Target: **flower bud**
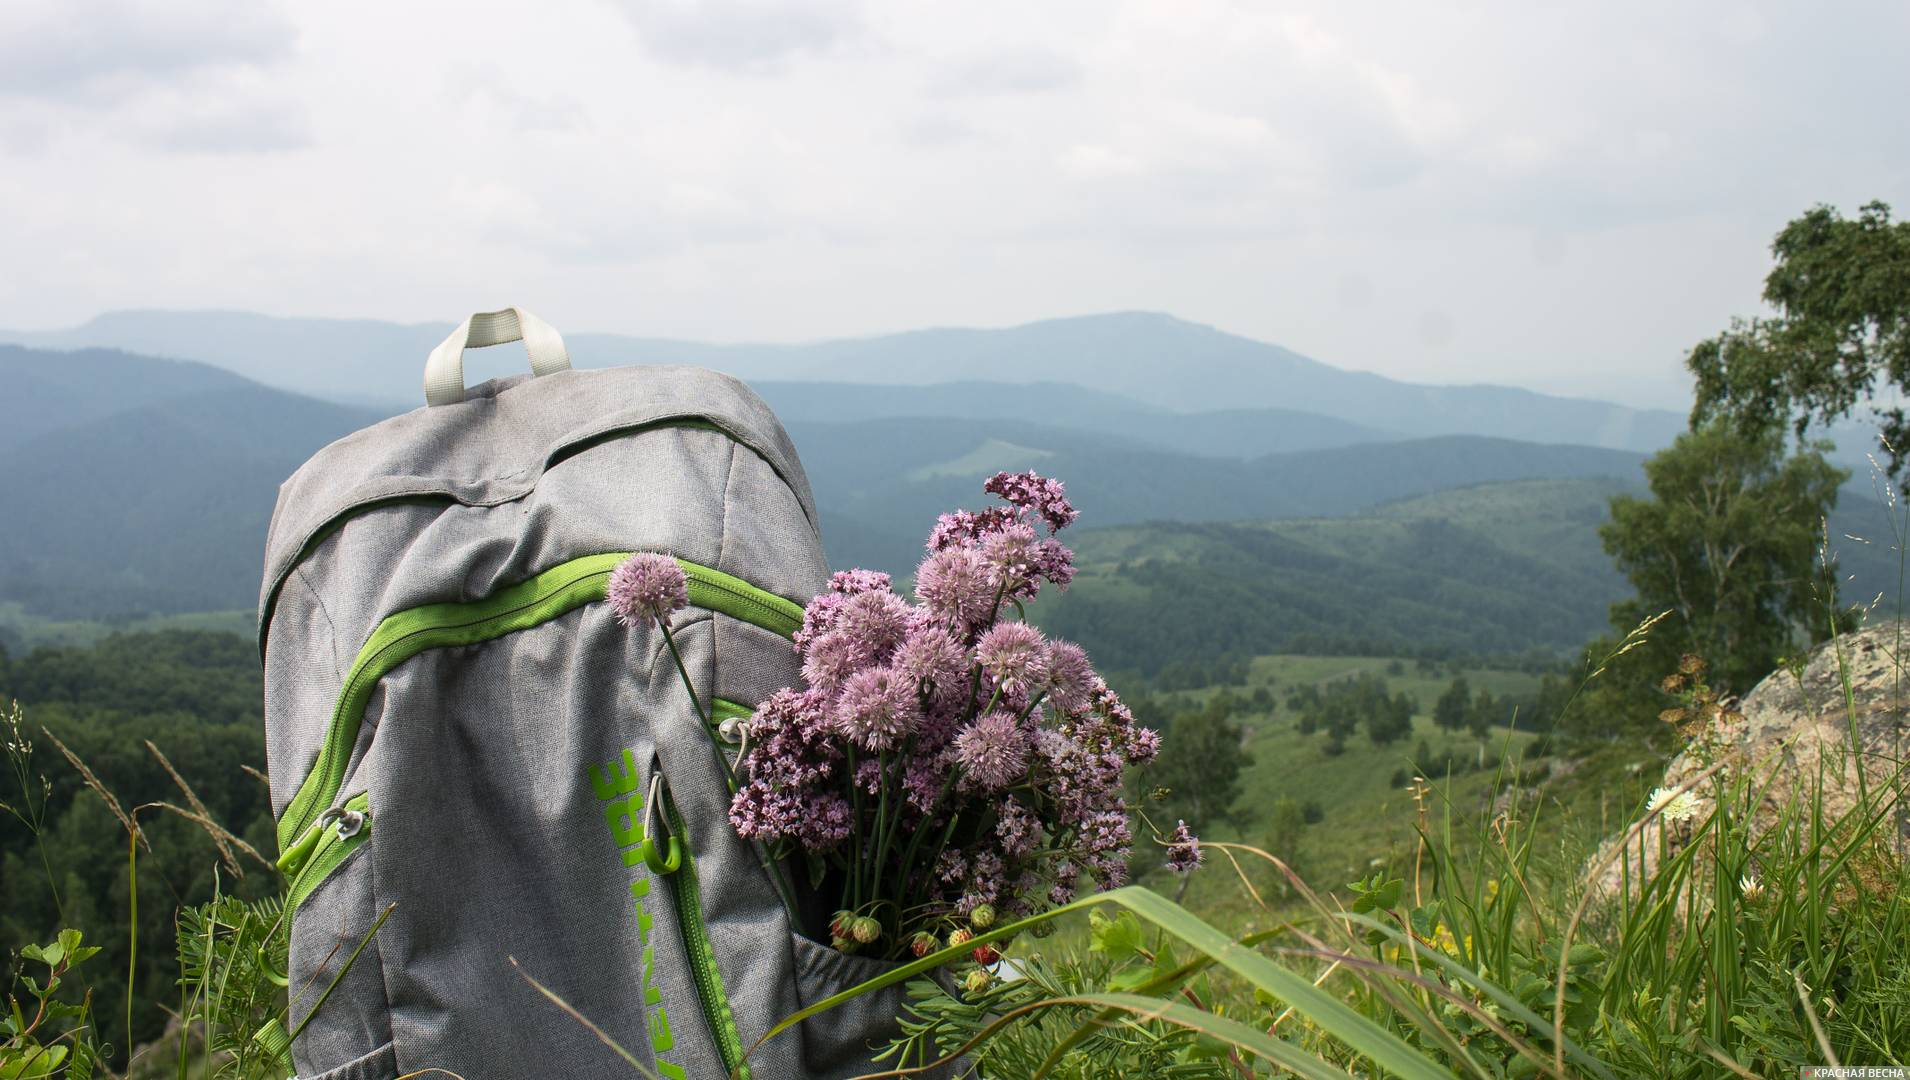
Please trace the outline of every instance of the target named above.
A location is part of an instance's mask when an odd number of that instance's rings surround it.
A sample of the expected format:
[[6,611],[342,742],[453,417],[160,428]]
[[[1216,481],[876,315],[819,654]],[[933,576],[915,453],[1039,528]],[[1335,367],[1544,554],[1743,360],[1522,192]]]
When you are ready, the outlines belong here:
[[874,917],[862,916],[855,919],[851,927],[851,935],[858,943],[865,944],[872,943],[881,936],[881,925]]
[[996,918],[995,908],[990,904],[984,903],[976,906],[970,914],[970,922],[976,929],[986,929],[994,923]]
[[842,910],[835,913],[831,920],[829,928],[832,935],[836,938],[847,938],[851,936],[852,927],[856,918],[853,912]]

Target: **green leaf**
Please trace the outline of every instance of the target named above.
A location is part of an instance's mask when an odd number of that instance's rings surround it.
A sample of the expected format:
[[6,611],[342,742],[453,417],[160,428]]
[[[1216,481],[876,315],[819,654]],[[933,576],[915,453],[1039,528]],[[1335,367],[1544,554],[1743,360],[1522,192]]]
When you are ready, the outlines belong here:
[[1110,917],[1097,910],[1090,913],[1091,950],[1105,954],[1113,964],[1121,964],[1132,958],[1139,952],[1142,941],[1142,931],[1139,921],[1132,912],[1122,911]]

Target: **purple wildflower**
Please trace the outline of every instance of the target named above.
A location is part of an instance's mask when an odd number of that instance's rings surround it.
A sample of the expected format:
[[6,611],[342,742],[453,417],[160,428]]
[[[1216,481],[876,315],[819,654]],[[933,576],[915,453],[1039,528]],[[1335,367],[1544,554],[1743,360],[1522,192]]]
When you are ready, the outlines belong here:
[[1004,692],[1031,695],[1046,690],[1049,680],[1049,649],[1040,632],[1024,623],[1011,621],[998,623],[982,635],[976,646],[976,658],[984,671]]
[[956,911],[965,917],[982,904],[994,904],[1007,884],[1005,866],[1000,856],[992,851],[984,848],[975,853],[971,860],[966,890],[956,906]]
[[683,570],[673,558],[658,553],[640,552],[630,556],[612,571],[606,589],[606,597],[618,621],[626,627],[644,625],[661,619],[688,604],[687,580]]
[[1013,474],[1000,471],[984,484],[984,490],[999,496],[1022,510],[1035,512],[1046,522],[1051,533],[1066,527],[1076,519],[1078,514],[1065,497],[1063,484],[1059,481],[1042,477],[1031,471]]
[[965,689],[964,676],[968,673],[969,659],[964,648],[939,626],[925,625],[912,630],[895,654],[893,666],[925,692],[932,690],[947,691],[958,688]]
[[802,626],[793,636],[793,641],[799,653],[806,653],[812,644],[832,629],[840,609],[847,598],[843,593],[826,592],[815,597],[805,606]]
[[988,621],[993,616],[998,597],[997,587],[990,579],[979,553],[968,547],[950,547],[938,551],[926,558],[918,567],[915,583],[916,596],[934,613],[965,632]]
[[778,790],[761,781],[753,781],[739,789],[733,798],[729,816],[733,827],[745,838],[769,842],[792,837],[811,851],[826,851],[849,836],[852,813],[848,803],[838,794]]
[[1075,575],[1072,551],[1057,540],[1049,538],[1040,541],[1033,546],[1031,559],[1035,575],[1051,582],[1064,592]]
[[1205,858],[1199,842],[1185,821],[1180,819],[1171,837],[1166,854],[1166,866],[1175,872],[1183,874],[1189,873],[1200,866]]
[[990,791],[1005,788],[1025,774],[1029,755],[1028,738],[1015,716],[1001,712],[995,712],[978,718],[955,738],[954,747],[956,758],[964,770],[966,779],[979,788]]
[[821,694],[784,688],[759,705],[749,722],[750,743],[741,767],[748,776],[777,789],[807,789],[830,777],[843,753],[830,730]]
[[1094,873],[1098,887],[1103,891],[1112,890],[1126,884],[1129,879],[1129,871],[1125,849],[1088,856],[1089,864]]
[[1157,730],[1136,725],[1129,733],[1128,752],[1129,760],[1136,764],[1142,764],[1153,760],[1158,754],[1160,746],[1160,735]]
[[995,832],[1005,854],[1012,858],[1017,858],[1033,851],[1043,836],[1039,818],[1016,798],[1010,797],[1004,801],[998,813]]
[[893,581],[888,573],[857,568],[846,571],[839,571],[831,575],[828,587],[831,592],[851,596],[868,592],[889,592]]
[[1079,645],[1063,640],[1051,641],[1048,648],[1049,686],[1047,698],[1060,713],[1074,713],[1086,708],[1090,703],[1096,677],[1086,653]]
[[965,546],[983,537],[1018,517],[1014,511],[1000,506],[977,513],[961,510],[940,515],[926,545],[930,552]]
[[1056,906],[1065,905],[1074,899],[1079,870],[1078,866],[1069,860],[1063,859],[1056,863],[1053,873],[1053,884],[1050,890],[1049,899]]
[[960,882],[966,875],[968,871],[967,861],[959,850],[952,848],[945,849],[937,856],[933,871],[934,876],[943,884],[951,885]]
[[933,810],[942,793],[948,774],[948,768],[941,754],[918,756],[906,766],[903,782],[908,803],[918,813],[926,815]]
[[920,718],[914,689],[907,679],[886,666],[857,671],[844,681],[834,714],[835,726],[840,734],[867,750],[889,749],[916,728]]

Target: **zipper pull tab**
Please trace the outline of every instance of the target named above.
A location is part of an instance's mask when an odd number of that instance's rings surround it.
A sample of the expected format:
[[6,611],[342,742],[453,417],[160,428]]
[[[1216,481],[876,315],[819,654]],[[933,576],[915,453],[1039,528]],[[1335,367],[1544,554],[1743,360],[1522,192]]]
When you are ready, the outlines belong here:
[[295,875],[312,853],[320,841],[325,829],[339,819],[346,812],[338,808],[332,808],[325,811],[276,861],[277,868],[288,877]]

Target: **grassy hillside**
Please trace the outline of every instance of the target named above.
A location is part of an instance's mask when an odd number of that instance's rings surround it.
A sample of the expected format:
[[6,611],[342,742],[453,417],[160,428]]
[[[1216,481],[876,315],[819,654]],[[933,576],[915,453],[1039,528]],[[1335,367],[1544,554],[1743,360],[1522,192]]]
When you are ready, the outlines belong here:
[[921,556],[920,541],[937,514],[952,507],[982,504],[980,481],[997,469],[1032,468],[1065,481],[1085,530],[1150,521],[1211,522],[1353,514],[1393,500],[1481,484],[1516,480],[1598,478],[1611,491],[1638,473],[1641,457],[1626,452],[1459,436],[1271,454],[1247,462],[1164,452],[1117,436],[993,422],[895,419],[848,424],[791,424],[790,429],[821,503],[841,524],[824,532],[832,563],[908,573]]
[[1106,667],[1152,674],[1179,659],[1294,651],[1521,653],[1534,648],[1570,651],[1604,628],[1609,605],[1629,591],[1600,548],[1595,529],[1618,482],[1585,478],[1495,485],[1432,496],[1349,517],[1251,523],[1153,523],[1083,532],[1073,537],[1081,570],[1075,589],[1039,602],[1034,616],[1055,633],[1092,642],[1097,660]]

